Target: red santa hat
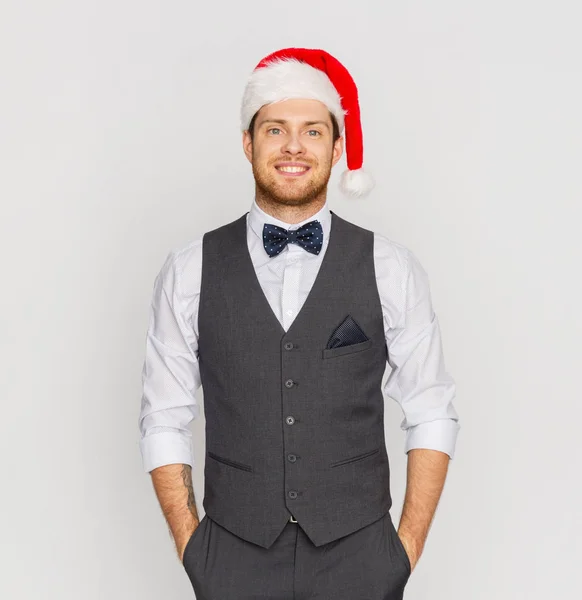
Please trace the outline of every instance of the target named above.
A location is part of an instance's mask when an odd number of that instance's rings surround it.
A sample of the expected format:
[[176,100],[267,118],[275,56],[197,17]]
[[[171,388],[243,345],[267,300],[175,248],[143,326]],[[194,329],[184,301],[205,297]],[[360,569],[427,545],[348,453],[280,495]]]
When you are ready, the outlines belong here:
[[264,105],[293,98],[313,99],[318,100],[327,106],[338,122],[340,133],[345,132],[345,141],[347,169],[342,175],[340,185],[343,192],[349,196],[358,197],[366,195],[374,186],[373,178],[362,169],[363,159],[363,143],[357,87],[349,72],[338,60],[322,49],[286,48],[272,53],[261,60],[247,81],[241,107],[241,130],[247,130],[256,112]]

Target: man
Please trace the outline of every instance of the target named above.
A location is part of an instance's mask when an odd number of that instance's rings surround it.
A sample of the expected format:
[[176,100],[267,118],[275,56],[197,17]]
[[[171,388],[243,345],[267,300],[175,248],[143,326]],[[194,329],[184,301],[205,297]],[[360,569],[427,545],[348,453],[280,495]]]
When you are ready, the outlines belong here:
[[[331,170],[343,154],[345,136],[348,170],[342,177],[341,188],[352,197],[363,196],[373,184],[362,169],[363,147],[356,86],[348,72],[334,57],[321,50],[289,48],[271,54],[258,64],[247,84],[241,110],[244,152],[251,164],[257,188],[249,213],[170,253],[155,282],[143,375],[144,391],[140,416],[141,452],[197,600],[290,599],[401,600],[404,588],[421,554],[443,486],[460,425],[453,404],[455,383],[445,369],[438,320],[432,308],[427,274],[411,251],[383,236],[342,219],[327,206],[327,187]],[[407,489],[398,533],[390,517],[389,463],[385,443],[382,380],[387,362],[393,368],[383,390],[403,408],[408,458]],[[199,521],[191,480],[192,455],[188,423],[200,413],[193,394],[203,385],[206,423],[204,518]]]

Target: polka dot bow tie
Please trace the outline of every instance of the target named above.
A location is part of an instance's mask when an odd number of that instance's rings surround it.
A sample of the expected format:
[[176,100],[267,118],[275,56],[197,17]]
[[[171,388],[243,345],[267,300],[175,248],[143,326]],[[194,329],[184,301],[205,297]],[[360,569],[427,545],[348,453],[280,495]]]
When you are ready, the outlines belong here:
[[295,243],[299,245],[309,252],[317,255],[321,250],[323,239],[323,230],[319,221],[315,220],[307,223],[295,230],[288,230],[274,224],[265,223],[263,229],[263,244],[268,256],[273,257],[280,253],[288,243]]

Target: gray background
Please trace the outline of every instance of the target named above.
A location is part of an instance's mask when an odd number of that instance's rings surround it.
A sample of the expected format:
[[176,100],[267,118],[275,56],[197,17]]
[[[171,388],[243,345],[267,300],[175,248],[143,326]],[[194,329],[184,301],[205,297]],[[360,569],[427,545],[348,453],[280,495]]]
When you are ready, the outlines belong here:
[[[153,280],[168,251],[247,211],[252,200],[253,178],[241,146],[237,112],[246,76],[265,54],[286,46],[322,47],[338,57],[353,74],[360,89],[366,167],[378,180],[374,195],[360,202],[343,198],[335,188],[346,159],[335,168],[329,198],[331,208],[349,220],[378,231],[413,250],[429,273],[434,303],[441,322],[447,367],[457,380],[461,430],[446,486],[422,557],[407,586],[407,599],[512,600],[578,597],[582,531],[580,478],[581,260],[580,224],[582,120],[580,9],[576,2],[458,1],[276,3],[272,2],[212,3],[122,0],[2,2],[0,20],[0,115],[1,397],[0,597],[11,600],[192,598],[191,586],[178,560],[148,475],[142,471],[137,425],[145,334]],[[406,460],[400,407],[386,398],[386,430],[393,474],[394,518],[398,523],[405,489]],[[195,492],[202,516],[203,414],[191,425],[196,438]]]

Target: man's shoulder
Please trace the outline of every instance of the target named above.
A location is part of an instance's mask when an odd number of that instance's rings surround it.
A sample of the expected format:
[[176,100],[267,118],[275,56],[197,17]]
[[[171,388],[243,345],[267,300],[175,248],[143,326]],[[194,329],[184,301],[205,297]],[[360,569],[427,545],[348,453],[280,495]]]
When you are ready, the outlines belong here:
[[180,245],[174,247],[169,251],[176,268],[181,271],[190,263],[195,262],[201,256],[204,233]]
[[223,234],[232,234],[232,231],[237,227],[241,226],[242,222],[246,223],[247,219],[248,211],[243,214],[235,219],[228,222],[220,225],[216,227],[205,232],[201,237],[207,236],[209,238],[214,238],[219,237]]
[[374,243],[374,255],[380,258],[393,258],[406,261],[407,257],[411,251],[408,247],[385,234],[346,219],[342,219],[345,223],[359,231],[365,232],[369,235],[373,237]]
[[404,263],[407,261],[411,251],[408,247],[403,244],[396,241],[388,235],[373,230],[374,240],[374,254],[377,259],[392,259]]
[[363,232],[373,239],[373,254],[377,278],[388,278],[392,280],[395,278],[404,276],[410,261],[415,258],[411,250],[403,244],[398,242],[388,235],[341,217],[340,218],[344,224],[355,231]]
[[186,274],[185,278],[191,280],[199,278],[199,274],[201,270],[204,240],[205,236],[211,236],[226,231],[235,226],[241,219],[246,218],[246,213],[232,221],[209,230],[199,235],[180,245],[175,246],[170,250],[168,259],[172,262],[175,269],[182,275]]

